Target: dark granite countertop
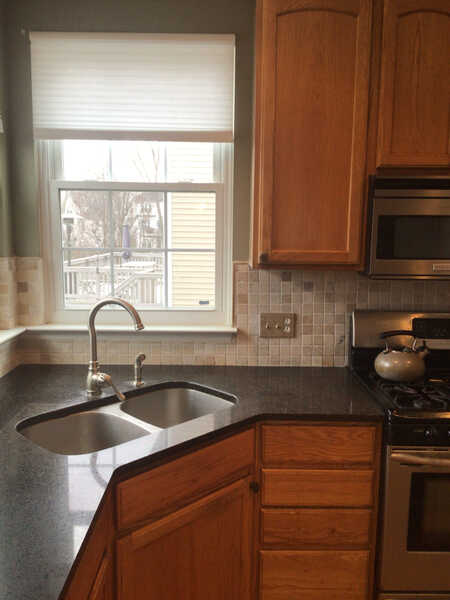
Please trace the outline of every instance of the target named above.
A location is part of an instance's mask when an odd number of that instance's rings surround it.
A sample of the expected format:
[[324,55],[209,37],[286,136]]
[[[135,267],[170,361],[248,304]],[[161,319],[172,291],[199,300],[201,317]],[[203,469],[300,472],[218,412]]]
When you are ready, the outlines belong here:
[[[352,377],[348,370],[340,368],[228,367],[144,366],[144,378],[149,385],[168,380],[196,382],[236,395],[240,402],[231,408],[92,454],[69,456],[55,454],[34,444],[17,432],[15,426],[22,419],[87,401],[82,389],[86,374],[86,366],[29,366],[20,366],[0,380],[0,449],[2,458],[0,472],[0,600],[55,600],[60,592],[112,475],[120,476],[131,463],[147,458],[149,463],[176,448],[224,431],[228,428],[266,417],[322,418],[356,420],[382,420],[382,411],[371,397]],[[131,389],[131,385],[123,382],[131,378],[131,366],[104,367],[123,391]]]

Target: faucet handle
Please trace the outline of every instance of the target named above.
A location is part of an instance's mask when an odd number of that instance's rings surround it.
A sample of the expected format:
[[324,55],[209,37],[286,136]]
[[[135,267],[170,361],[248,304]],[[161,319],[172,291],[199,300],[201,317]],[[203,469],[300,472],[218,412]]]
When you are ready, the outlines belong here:
[[101,387],[112,387],[116,395],[120,401],[125,401],[126,397],[119,390],[114,383],[110,375],[109,375],[105,373],[98,373],[98,380],[100,384]]

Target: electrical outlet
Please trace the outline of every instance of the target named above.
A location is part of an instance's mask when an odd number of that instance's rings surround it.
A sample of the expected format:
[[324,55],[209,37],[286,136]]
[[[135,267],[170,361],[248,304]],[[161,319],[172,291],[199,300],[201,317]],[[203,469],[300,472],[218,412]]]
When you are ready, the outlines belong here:
[[290,338],[295,336],[295,313],[262,313],[260,316],[260,337],[271,338]]

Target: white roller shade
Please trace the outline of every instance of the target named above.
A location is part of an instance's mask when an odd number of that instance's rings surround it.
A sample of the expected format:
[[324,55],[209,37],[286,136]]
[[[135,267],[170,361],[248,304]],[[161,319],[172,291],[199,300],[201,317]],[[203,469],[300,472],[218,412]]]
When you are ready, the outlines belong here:
[[30,34],[34,126],[35,137],[44,139],[136,139],[182,141],[231,141],[233,137],[234,89],[234,35],[122,34],[105,34],[34,32]]

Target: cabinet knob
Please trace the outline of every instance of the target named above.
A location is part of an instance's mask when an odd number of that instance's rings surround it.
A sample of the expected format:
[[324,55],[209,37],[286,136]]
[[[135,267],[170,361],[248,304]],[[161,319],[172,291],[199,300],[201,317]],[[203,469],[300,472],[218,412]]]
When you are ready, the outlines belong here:
[[260,489],[260,486],[258,482],[254,481],[252,481],[249,486],[252,492],[253,491],[254,493],[258,493]]

